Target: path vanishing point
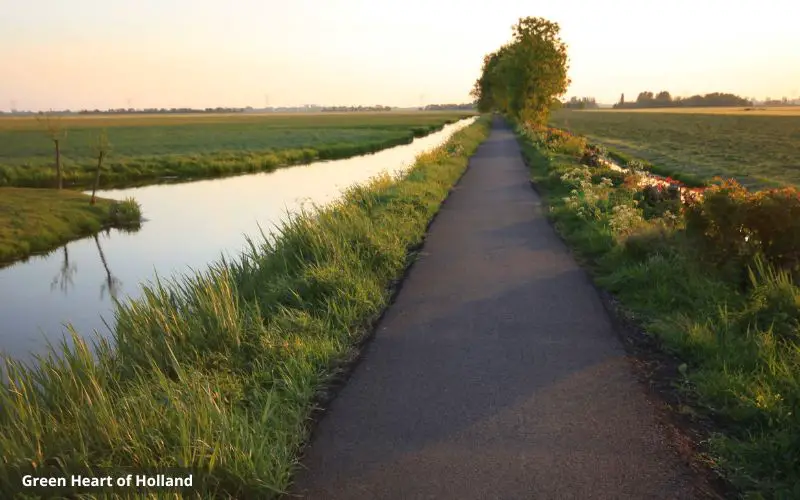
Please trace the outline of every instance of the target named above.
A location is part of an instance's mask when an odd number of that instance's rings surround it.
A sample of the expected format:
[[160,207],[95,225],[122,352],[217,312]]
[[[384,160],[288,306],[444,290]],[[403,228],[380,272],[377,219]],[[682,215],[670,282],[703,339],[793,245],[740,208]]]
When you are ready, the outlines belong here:
[[593,285],[547,221],[539,196],[532,190],[514,133],[496,117],[491,134],[471,159],[469,167],[432,224],[421,253],[350,378],[318,424],[290,494],[311,499],[700,499],[693,473],[672,448],[644,386],[636,378],[609,317]]

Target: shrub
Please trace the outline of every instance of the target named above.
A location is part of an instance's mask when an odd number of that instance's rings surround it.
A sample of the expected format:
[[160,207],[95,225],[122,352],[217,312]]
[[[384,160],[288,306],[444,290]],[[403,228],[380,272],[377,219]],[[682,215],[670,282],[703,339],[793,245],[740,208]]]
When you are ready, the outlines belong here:
[[580,161],[582,164],[594,167],[599,167],[604,165],[602,159],[603,161],[606,151],[606,149],[598,145],[586,145],[582,153],[582,156]]
[[613,169],[612,168],[604,166],[593,170],[592,182],[597,183],[601,182],[603,178],[610,180],[614,187],[619,187],[624,184],[628,175],[626,172]]
[[602,204],[607,201],[612,187],[612,181],[606,178],[602,179],[597,185],[592,182],[592,175],[588,167],[584,166],[574,168],[561,175],[560,179],[566,187],[571,188],[570,196],[564,198],[565,205],[580,217],[586,219],[599,219],[603,211]]
[[750,195],[747,206],[746,223],[748,227],[768,262],[780,268],[797,271],[800,264],[800,193],[794,188],[785,188],[758,192]]
[[645,218],[650,219],[663,216],[668,212],[676,214],[680,212],[682,207],[681,200],[681,190],[679,186],[671,185],[656,184],[654,185],[645,185],[636,195],[636,199],[642,209]]
[[612,230],[619,238],[624,240],[638,228],[642,226],[644,222],[641,210],[637,208],[635,204],[627,204],[625,205],[615,205],[612,209],[612,214],[609,220],[609,225]]
[[705,254],[718,264],[752,255],[753,251],[750,241],[751,235],[746,226],[746,207],[748,200],[748,191],[734,180],[727,180],[713,186],[706,190],[702,200],[686,203],[685,212],[687,234],[696,238],[703,249]]
[[586,147],[586,142],[585,138],[571,134],[570,132],[554,128],[540,128],[533,129],[533,133],[536,137],[535,142],[544,147],[549,151],[567,154],[574,156],[580,156]]
[[794,188],[784,188],[752,193],[732,179],[720,182],[705,190],[702,200],[689,200],[685,205],[687,232],[699,240],[706,256],[718,264],[750,265],[757,254],[763,255],[768,264],[797,273],[800,268],[800,193]]

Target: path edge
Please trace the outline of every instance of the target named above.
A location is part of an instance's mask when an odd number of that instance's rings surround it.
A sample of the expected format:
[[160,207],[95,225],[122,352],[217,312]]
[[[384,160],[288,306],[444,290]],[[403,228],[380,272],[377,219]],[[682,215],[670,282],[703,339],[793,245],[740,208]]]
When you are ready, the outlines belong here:
[[[352,345],[345,358],[336,366],[333,374],[326,380],[325,384],[317,394],[313,403],[314,407],[305,421],[309,431],[307,438],[303,444],[297,457],[295,468],[292,473],[292,478],[296,478],[299,473],[308,469],[303,465],[306,452],[316,439],[320,421],[328,414],[332,402],[336,399],[367,354],[368,346],[374,338],[383,319],[396,300],[415,265],[428,237],[431,228],[452,194],[459,186],[463,178],[472,166],[473,153],[469,158],[466,166],[447,192],[436,211],[426,225],[420,242],[407,248],[406,263],[402,274],[388,284],[389,297],[382,311],[364,326],[365,333]],[[301,494],[296,491],[296,481],[291,481],[288,489],[281,497],[286,498],[303,498]],[[480,147],[488,138],[488,136],[478,146]]]

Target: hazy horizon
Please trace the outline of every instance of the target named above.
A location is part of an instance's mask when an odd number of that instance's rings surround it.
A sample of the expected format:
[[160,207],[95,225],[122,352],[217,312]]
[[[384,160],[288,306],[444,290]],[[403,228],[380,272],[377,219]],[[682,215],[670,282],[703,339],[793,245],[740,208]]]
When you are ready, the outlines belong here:
[[540,16],[559,23],[569,48],[571,85],[565,96],[594,97],[601,103],[615,103],[623,92],[630,101],[641,91],[670,91],[675,97],[719,91],[760,98],[800,97],[800,55],[792,50],[800,45],[800,30],[792,29],[800,15],[800,5],[790,1],[694,2],[679,0],[659,10],[628,0],[597,4],[578,0],[536,6],[526,1],[499,0],[473,10],[454,0],[369,3],[363,0],[330,0],[324,3],[302,0],[292,2],[152,0],[116,5],[90,0],[66,2],[31,0],[25,4],[0,0],[0,109],[40,110],[44,109],[173,108],[294,106],[303,104],[416,106],[423,104],[470,102],[469,91],[479,74],[483,57],[510,39],[512,25],[522,16]]

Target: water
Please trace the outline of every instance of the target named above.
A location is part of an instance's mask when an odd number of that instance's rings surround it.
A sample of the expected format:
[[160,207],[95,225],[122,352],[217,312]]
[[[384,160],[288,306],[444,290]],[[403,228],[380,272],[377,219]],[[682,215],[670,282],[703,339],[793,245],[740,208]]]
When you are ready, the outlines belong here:
[[287,215],[308,203],[325,204],[341,196],[342,191],[356,183],[362,183],[383,172],[394,174],[407,170],[417,155],[442,143],[456,131],[473,122],[473,118],[447,126],[442,130],[408,144],[369,155],[282,169],[272,172],[220,179],[98,192],[98,196],[119,200],[133,196],[141,205],[146,221],[137,233],[114,230],[70,243],[45,256],[33,257],[0,270],[0,351],[19,359],[27,359],[31,354],[44,352],[47,341],[58,342],[64,337],[67,322],[88,339],[95,331],[107,337],[111,332],[104,321],[113,324],[113,295],[122,300],[140,295],[142,283],[152,282],[156,275],[166,278],[203,269],[223,256],[236,257],[246,247],[245,235],[260,239],[260,228],[268,232]]

